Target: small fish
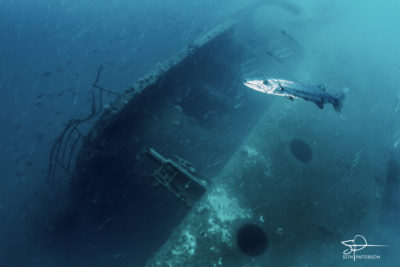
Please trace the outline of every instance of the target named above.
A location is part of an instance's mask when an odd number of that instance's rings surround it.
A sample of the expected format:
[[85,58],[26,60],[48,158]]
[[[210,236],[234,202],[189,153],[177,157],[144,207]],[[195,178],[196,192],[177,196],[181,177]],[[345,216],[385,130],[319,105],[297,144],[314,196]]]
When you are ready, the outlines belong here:
[[345,96],[345,92],[341,92],[334,95],[326,92],[323,86],[318,86],[306,85],[301,83],[280,79],[275,79],[272,78],[264,80],[249,80],[244,82],[244,85],[254,90],[264,93],[281,96],[284,96],[293,101],[296,98],[301,98],[307,101],[313,102],[321,109],[323,109],[325,103],[329,103],[333,105],[335,111],[340,112],[342,107]]
[[39,108],[43,108],[43,106],[40,102],[36,102],[35,105],[36,106]]
[[25,154],[20,156],[19,156],[13,159],[13,161],[15,164],[19,164],[26,159],[28,159],[26,158],[30,155],[29,154]]
[[283,64],[283,62],[276,56],[271,52],[269,51],[268,50],[267,54],[281,64]]
[[45,76],[45,77],[50,75],[53,73],[49,72],[45,72],[41,75],[44,76]]
[[43,139],[45,138],[45,134],[41,133],[39,133],[35,135],[36,143],[42,143]]

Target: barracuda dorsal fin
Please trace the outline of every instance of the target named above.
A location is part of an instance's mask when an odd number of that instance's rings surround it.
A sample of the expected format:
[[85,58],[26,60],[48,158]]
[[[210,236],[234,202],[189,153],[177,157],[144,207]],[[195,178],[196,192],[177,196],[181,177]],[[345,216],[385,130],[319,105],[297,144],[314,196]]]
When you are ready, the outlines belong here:
[[317,106],[321,109],[323,109],[323,107],[324,107],[322,102],[315,102]]

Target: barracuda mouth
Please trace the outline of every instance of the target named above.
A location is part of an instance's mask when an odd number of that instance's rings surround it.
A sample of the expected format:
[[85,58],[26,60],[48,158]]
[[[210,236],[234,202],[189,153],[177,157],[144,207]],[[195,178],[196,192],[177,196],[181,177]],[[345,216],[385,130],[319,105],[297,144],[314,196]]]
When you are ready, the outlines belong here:
[[267,89],[265,84],[263,80],[249,80],[244,82],[244,85],[249,88],[263,93],[266,93],[266,89]]
[[248,87],[250,87],[259,86],[263,84],[263,81],[261,80],[246,80],[245,82],[244,80],[244,85]]
[[270,79],[266,80],[248,80],[244,82],[244,85],[249,88],[263,93],[272,94],[276,86],[275,87],[273,83],[270,83],[271,80]]

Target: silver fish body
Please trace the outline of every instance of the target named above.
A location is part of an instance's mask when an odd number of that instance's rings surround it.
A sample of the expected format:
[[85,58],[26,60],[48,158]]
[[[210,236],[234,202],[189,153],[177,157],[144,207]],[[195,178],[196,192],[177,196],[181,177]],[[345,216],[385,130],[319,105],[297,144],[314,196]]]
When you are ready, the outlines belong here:
[[334,95],[327,92],[323,86],[314,86],[286,80],[280,79],[272,79],[260,80],[249,80],[243,83],[244,85],[252,89],[263,93],[287,97],[288,99],[293,100],[296,98],[301,98],[307,101],[314,102],[318,107],[322,109],[325,103],[329,103],[333,105],[334,109],[339,112],[340,112],[344,98],[344,93],[338,93]]

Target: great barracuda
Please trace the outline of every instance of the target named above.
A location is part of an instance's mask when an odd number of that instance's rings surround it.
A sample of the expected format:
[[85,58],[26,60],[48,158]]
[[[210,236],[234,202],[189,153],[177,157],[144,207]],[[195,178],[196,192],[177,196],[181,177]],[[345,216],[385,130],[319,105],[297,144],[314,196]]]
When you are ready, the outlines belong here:
[[244,82],[244,85],[254,90],[264,93],[281,96],[284,96],[293,101],[296,98],[301,98],[307,101],[314,102],[319,108],[323,109],[325,103],[329,103],[333,105],[334,109],[338,112],[341,110],[343,101],[345,97],[345,92],[337,93],[333,95],[326,92],[325,87],[321,86],[317,86],[307,85],[301,83],[280,79],[272,79],[260,80],[249,80]]

